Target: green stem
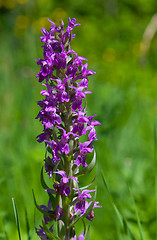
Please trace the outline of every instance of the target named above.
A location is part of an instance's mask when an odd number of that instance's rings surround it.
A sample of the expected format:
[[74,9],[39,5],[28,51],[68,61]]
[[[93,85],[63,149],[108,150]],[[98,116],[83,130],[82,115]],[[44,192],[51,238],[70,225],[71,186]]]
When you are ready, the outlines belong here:
[[65,196],[63,201],[64,203],[63,207],[64,209],[64,217],[65,231],[65,240],[70,240],[70,231],[69,227],[70,219],[70,207],[68,203],[67,205],[67,199]]
[[[60,220],[59,222],[58,220],[57,224],[58,230],[58,235],[61,239],[62,236],[63,230],[63,225]],[[58,197],[58,203],[61,208],[62,208],[62,198],[60,194]]]
[[[62,235],[61,230],[63,227],[58,224],[58,228],[59,232],[58,232],[62,240],[70,240],[70,230],[71,232],[70,224],[70,207],[71,197],[70,195],[68,196],[63,196],[61,197],[62,201],[61,205],[64,211],[64,215],[63,219],[64,225],[64,236]],[[72,116],[71,103],[69,102],[65,103],[65,114],[63,119],[65,126],[66,133],[71,132],[72,128]],[[63,154],[64,162],[64,170],[66,174],[67,177],[70,177],[72,174],[72,157],[70,152],[69,155]],[[60,70],[56,70],[56,76],[62,79],[66,77],[65,74],[65,73],[61,68]],[[67,81],[66,86],[66,91],[69,92],[69,84]],[[72,189],[72,181],[70,178],[69,185],[71,191]]]

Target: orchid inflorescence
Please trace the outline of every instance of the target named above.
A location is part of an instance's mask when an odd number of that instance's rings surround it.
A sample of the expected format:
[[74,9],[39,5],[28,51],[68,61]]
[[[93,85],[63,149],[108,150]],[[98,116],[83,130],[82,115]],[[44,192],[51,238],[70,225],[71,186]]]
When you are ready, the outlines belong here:
[[[74,27],[81,25],[76,23],[76,18],[69,19],[68,27],[64,31],[64,23],[62,20],[59,26],[48,19],[51,24],[49,33],[45,28],[41,28],[44,36],[40,37],[43,47],[43,53],[44,59],[37,59],[37,64],[41,66],[40,72],[36,75],[45,89],[41,91],[41,95],[45,98],[37,103],[42,108],[36,118],[42,122],[44,129],[42,133],[37,136],[38,143],[45,142],[46,148],[46,152],[44,162],[44,168],[49,177],[51,187],[48,186],[44,178],[43,167],[41,173],[41,184],[49,196],[48,205],[38,205],[34,197],[35,203],[37,207],[43,215],[43,219],[42,224],[36,231],[41,240],[49,239],[78,240],[86,239],[85,229],[78,238],[76,238],[75,227],[75,223],[82,219],[87,219],[92,222],[94,215],[93,208],[100,207],[95,200],[96,190],[86,190],[90,185],[79,188],[79,177],[89,173],[95,167],[96,157],[92,143],[97,140],[95,126],[101,124],[97,121],[93,120],[95,116],[87,116],[86,105],[86,94],[92,93],[87,90],[88,86],[88,76],[93,75],[95,72],[87,70],[88,64],[83,62],[88,60],[78,55],[71,47],[70,44],[75,35],[71,33]],[[87,154],[93,152],[93,158],[88,165],[86,161]],[[83,135],[88,136],[88,140],[82,143],[79,138]],[[52,229],[56,221],[57,225],[57,230]],[[90,194],[94,192],[93,198]]]

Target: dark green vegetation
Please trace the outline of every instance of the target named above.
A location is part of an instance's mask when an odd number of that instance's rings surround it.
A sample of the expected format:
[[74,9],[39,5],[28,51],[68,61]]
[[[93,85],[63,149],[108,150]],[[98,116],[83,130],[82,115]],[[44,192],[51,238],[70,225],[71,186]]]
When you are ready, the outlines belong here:
[[[96,184],[98,191],[97,199],[104,208],[95,210],[95,219],[91,224],[91,240],[124,240],[130,239],[127,235],[119,220],[114,208],[115,204],[122,216],[127,221],[127,225],[134,236],[138,240],[143,239],[139,232],[141,228],[146,240],[157,239],[157,165],[155,149],[154,130],[156,121],[157,109],[157,44],[156,25],[150,25],[151,19],[157,11],[157,0],[151,0],[97,0],[62,0],[58,1],[52,0],[0,0],[0,57],[0,100],[1,104],[0,111],[0,239],[18,239],[11,198],[15,198],[20,221],[22,239],[26,239],[28,226],[27,214],[33,240],[37,238],[34,233],[34,211],[35,213],[35,223],[40,222],[40,215],[35,209],[32,192],[34,190],[38,204],[46,204],[47,198],[40,185],[40,173],[44,156],[44,146],[36,142],[35,137],[42,131],[42,126],[35,118],[39,110],[36,101],[41,98],[40,93],[41,87],[35,76],[39,70],[34,59],[43,56],[39,36],[41,36],[40,30],[42,26],[49,27],[47,17],[56,22],[63,18],[66,24],[68,17],[75,17],[82,26],[75,29],[76,37],[72,46],[75,51],[88,59],[89,68],[98,73],[90,79],[89,90],[93,92],[88,98],[88,107],[89,115],[97,114],[97,120],[103,124],[97,127],[98,140],[95,145],[98,167]],[[108,196],[100,170],[103,172],[111,193],[114,204]],[[150,30],[154,31],[153,39],[149,39],[146,33],[143,41],[143,35],[148,25]],[[91,173],[91,179],[82,179],[82,184],[87,184],[94,178],[94,173]]]

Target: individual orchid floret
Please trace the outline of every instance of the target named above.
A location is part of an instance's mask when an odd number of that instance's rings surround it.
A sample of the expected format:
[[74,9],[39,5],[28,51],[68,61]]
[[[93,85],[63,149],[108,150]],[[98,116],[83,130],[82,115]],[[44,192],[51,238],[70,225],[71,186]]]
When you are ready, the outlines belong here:
[[[63,101],[69,102],[70,98],[68,95],[68,94],[65,89],[65,82],[66,84],[65,80],[64,80],[63,84],[61,79],[50,79],[52,82],[52,80],[57,82],[57,86],[52,88],[55,89],[56,89],[57,92],[56,97],[57,101],[60,102],[65,102]],[[67,78],[66,80],[68,80]]]
[[49,200],[48,205],[49,206],[42,205],[40,206],[41,210],[44,210],[45,212],[44,217],[44,221],[46,225],[49,222],[56,221],[60,219],[64,214],[64,212],[62,208],[58,205],[55,207],[55,210],[52,210],[52,205],[51,200]]
[[[69,18],[69,22],[68,26],[66,30],[66,35],[67,33],[70,38],[71,31],[75,28],[74,27],[81,25],[79,24],[74,24],[76,23],[76,19],[74,18],[70,19],[70,16]],[[73,33],[71,37],[73,39],[75,36]]]
[[77,183],[78,181],[74,176],[66,177],[66,175],[65,171],[58,171],[53,173],[60,174],[62,176],[61,181],[61,182],[66,183],[70,182],[69,181],[69,179],[72,179],[76,181]]
[[89,91],[83,91],[84,87],[77,87],[71,86],[70,88],[76,89],[75,90],[75,95],[71,100],[73,101],[72,106],[72,110],[76,110],[78,108],[79,111],[83,110],[82,109],[82,99],[86,97],[86,94],[91,94],[91,92]]
[[70,151],[68,142],[70,138],[70,135],[74,137],[77,137],[78,135],[71,132],[66,133],[65,129],[61,128],[63,127],[57,126],[57,128],[63,131],[63,134],[61,135],[61,139],[58,143],[58,148],[61,154],[62,153],[69,154]]
[[52,134],[52,131],[49,129],[45,129],[43,133],[40,134],[36,137],[38,142],[40,143],[46,140],[49,140]]
[[77,56],[77,52],[76,54],[73,50],[72,50],[67,53],[72,53],[76,56],[75,57],[72,63],[67,66],[67,70],[66,74],[72,76],[73,78],[75,77],[77,72],[79,73],[78,70],[79,66],[82,66],[83,61],[87,61],[87,59],[83,57],[79,56]]
[[[84,215],[89,208],[92,203],[92,201],[89,202],[85,199],[89,199],[91,198],[91,194],[90,196],[89,192],[93,192],[96,190],[84,190],[83,189],[82,194],[79,189],[75,189],[75,188],[73,189],[78,191],[78,197],[74,200],[73,205],[74,203],[74,209],[75,213],[80,212],[82,217],[82,215]],[[89,220],[92,221],[94,218],[94,212],[92,209],[91,212],[85,217]],[[94,204],[92,208],[93,209],[97,207],[101,207],[102,206],[98,206],[98,203],[100,202],[94,202]]]
[[43,205],[39,205],[41,206],[39,207],[47,213],[47,215],[44,215],[44,219],[46,225],[47,223],[52,221],[52,216],[51,218],[53,211],[52,213],[52,209],[51,211],[52,205],[50,199],[48,202],[48,206]]
[[75,154],[75,159],[76,157],[75,164],[79,167],[82,163],[82,167],[86,167],[88,166],[86,162],[85,163],[87,153],[91,153],[93,150],[93,146],[91,144],[92,141],[86,141],[88,142],[80,143],[79,144],[80,150],[79,152]]
[[78,181],[74,176],[66,177],[66,175],[65,171],[56,171],[58,172],[53,172],[60,175],[62,176],[62,177],[60,181],[62,182],[58,183],[55,183],[54,186],[55,190],[59,191],[58,190],[60,191],[58,192],[62,195],[68,196],[69,195],[71,191],[69,186],[67,184],[69,183],[69,179],[73,179],[74,181],[78,182]]
[[73,201],[74,207],[74,211],[76,212],[80,211],[81,212],[81,216],[82,215],[86,212],[88,203],[86,200],[86,199],[90,199],[92,197],[89,193],[89,192],[93,192],[96,190],[84,190],[83,189],[82,194],[79,189],[74,188],[74,190],[77,190],[78,192],[78,197]]
[[[39,228],[36,228],[36,231],[37,235],[41,238],[39,239],[45,240],[49,240],[49,239],[46,234],[44,228],[42,226],[38,226],[41,228],[37,229]],[[53,232],[52,226],[53,227],[52,225],[49,229],[49,230],[52,234]]]
[[52,178],[54,167],[56,166],[57,162],[54,158],[50,158],[48,155],[46,159],[44,159],[45,163],[45,172],[48,173],[49,177],[49,179]]
[[[86,216],[86,218],[90,221],[92,221],[94,218],[94,212],[92,209],[90,213],[89,214],[89,215]],[[96,205],[100,203],[99,202],[95,202],[93,208],[91,209],[98,208],[103,207],[101,206]],[[87,210],[92,203],[91,201],[88,205],[86,205]]]

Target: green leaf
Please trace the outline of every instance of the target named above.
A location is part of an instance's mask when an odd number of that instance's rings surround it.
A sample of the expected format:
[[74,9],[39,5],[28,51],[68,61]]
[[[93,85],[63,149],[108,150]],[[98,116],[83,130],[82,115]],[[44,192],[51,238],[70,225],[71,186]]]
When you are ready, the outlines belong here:
[[28,240],[31,240],[30,229],[28,218],[28,215],[26,209],[25,210],[25,216],[26,222],[27,236]]
[[55,170],[54,169],[58,167],[59,162],[55,165],[51,163],[51,161],[46,157],[46,153],[45,155],[45,159],[49,166],[50,165],[53,169],[54,172]]
[[15,219],[18,232],[19,239],[21,240],[21,235],[20,228],[20,224],[19,220],[18,213],[14,198],[12,198],[12,202],[14,211]]
[[[54,173],[56,171],[60,161],[54,166],[53,171]],[[55,180],[55,177],[54,176],[55,176],[53,172],[53,179]]]
[[85,240],[90,240],[90,226],[89,224],[87,231],[85,235]]
[[91,183],[85,186],[80,188],[80,190],[83,190],[88,188],[93,184],[96,179],[97,173],[97,164],[96,166],[96,173],[94,178],[91,182]]
[[61,240],[59,237],[50,232],[46,225],[45,225],[44,221],[42,222],[44,230],[49,240]]
[[128,235],[131,240],[136,240],[131,231],[129,228],[128,224],[125,218],[122,216],[113,200],[112,196],[109,190],[107,183],[103,174],[103,171],[102,173],[102,177],[105,189],[108,197],[115,212],[118,218],[122,228],[127,235]]
[[49,218],[49,213],[40,208],[36,201],[34,193],[34,191],[32,189],[33,194],[34,202],[37,209],[43,214],[48,216]]
[[[44,179],[43,171],[43,167],[42,166],[41,173],[41,184],[44,189],[49,189],[49,187],[46,183]],[[56,199],[51,193],[47,192],[51,201],[52,206],[55,205],[56,207]]]
[[107,183],[103,174],[102,172],[102,176],[105,188],[106,192],[111,203],[113,208],[114,208],[114,209],[121,224],[121,226],[123,226],[124,228],[123,218],[120,213],[117,207],[114,202],[108,187]]
[[84,219],[82,219],[83,224],[84,228],[84,235],[86,232],[86,225]]
[[96,176],[95,176],[91,183],[85,186],[80,188],[80,190],[84,190],[90,187],[94,182],[96,178]]
[[73,176],[78,177],[79,177],[87,174],[91,172],[95,166],[96,162],[96,153],[94,149],[94,155],[92,160],[88,166],[83,168],[83,169]]
[[130,190],[129,188],[130,192],[134,206],[136,214],[137,221],[138,225],[141,238],[141,240],[145,240],[145,238],[141,223],[137,208],[133,195],[131,191],[131,188]]
[[[49,146],[47,147],[46,148],[47,152],[45,153],[47,154],[48,151],[51,155],[52,154],[52,150],[50,146]],[[45,145],[46,146],[46,142]]]
[[49,188],[44,179],[43,172],[43,168],[42,166],[41,173],[41,179],[40,177],[42,187],[45,189],[49,189]]

